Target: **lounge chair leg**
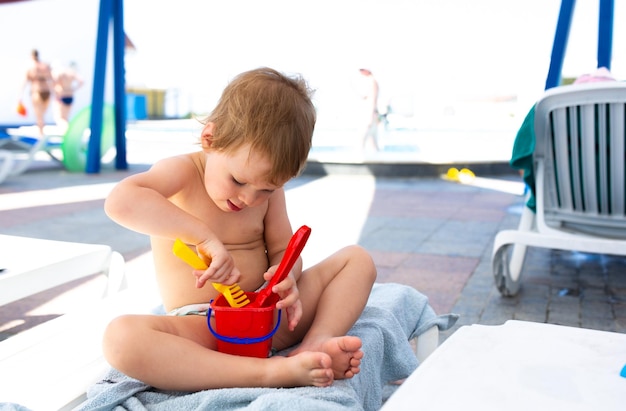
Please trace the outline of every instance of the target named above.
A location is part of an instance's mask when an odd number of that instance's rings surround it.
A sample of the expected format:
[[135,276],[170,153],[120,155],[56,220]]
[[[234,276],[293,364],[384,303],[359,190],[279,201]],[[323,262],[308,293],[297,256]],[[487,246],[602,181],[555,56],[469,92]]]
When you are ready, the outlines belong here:
[[4,150],[0,150],[0,184],[11,174],[11,170],[14,164],[14,159],[13,155],[10,151]]

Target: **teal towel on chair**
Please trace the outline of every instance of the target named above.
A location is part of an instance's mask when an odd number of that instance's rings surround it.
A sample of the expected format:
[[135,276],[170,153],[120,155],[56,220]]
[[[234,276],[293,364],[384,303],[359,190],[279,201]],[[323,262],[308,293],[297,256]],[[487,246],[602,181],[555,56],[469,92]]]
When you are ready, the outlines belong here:
[[535,135],[534,124],[535,106],[533,105],[524,120],[520,128],[517,133],[514,144],[512,155],[510,162],[511,167],[523,171],[523,179],[530,191],[526,205],[529,208],[534,212],[536,211],[535,192],[535,178],[533,164],[533,154],[535,147]]

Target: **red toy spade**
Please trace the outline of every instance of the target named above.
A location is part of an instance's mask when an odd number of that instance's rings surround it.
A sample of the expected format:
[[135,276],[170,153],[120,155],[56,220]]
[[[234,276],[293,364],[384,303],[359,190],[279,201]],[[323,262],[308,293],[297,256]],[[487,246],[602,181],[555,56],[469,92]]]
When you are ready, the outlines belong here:
[[268,298],[273,294],[272,289],[275,285],[284,280],[290,271],[300,255],[311,233],[311,229],[307,226],[303,224],[292,237],[289,242],[285,253],[274,275],[267,286],[257,293],[256,297],[249,307],[264,307]]

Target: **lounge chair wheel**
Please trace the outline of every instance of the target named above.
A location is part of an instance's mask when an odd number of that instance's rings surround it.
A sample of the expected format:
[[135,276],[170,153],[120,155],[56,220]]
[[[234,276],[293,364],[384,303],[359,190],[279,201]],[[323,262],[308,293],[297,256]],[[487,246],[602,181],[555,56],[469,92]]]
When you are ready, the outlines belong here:
[[[91,115],[91,105],[84,108],[72,119],[64,136],[62,145],[63,157],[63,163],[67,170],[74,172],[85,171],[87,156],[88,144],[91,133],[90,127]],[[101,158],[105,155],[109,149],[113,148],[115,136],[115,119],[114,110],[111,105],[104,105],[101,141]]]
[[[515,260],[512,257],[516,245],[512,244],[505,244],[497,250],[493,258],[493,272],[496,286],[503,297],[513,297],[519,292],[520,286],[520,277],[521,265],[512,268],[511,260]],[[516,247],[524,247],[519,245]]]

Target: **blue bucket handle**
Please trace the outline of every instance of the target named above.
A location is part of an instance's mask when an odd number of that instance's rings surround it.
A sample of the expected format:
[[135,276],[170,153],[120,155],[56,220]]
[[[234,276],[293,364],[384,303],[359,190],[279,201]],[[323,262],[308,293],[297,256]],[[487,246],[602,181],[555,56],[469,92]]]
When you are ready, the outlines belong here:
[[280,324],[282,310],[278,310],[278,315],[276,324],[273,330],[265,336],[249,338],[231,337],[224,336],[219,334],[212,328],[211,324],[212,310],[210,306],[207,315],[207,321],[208,327],[210,331],[215,337],[221,341],[234,344],[254,344],[262,342],[267,340],[273,336],[276,332]]

